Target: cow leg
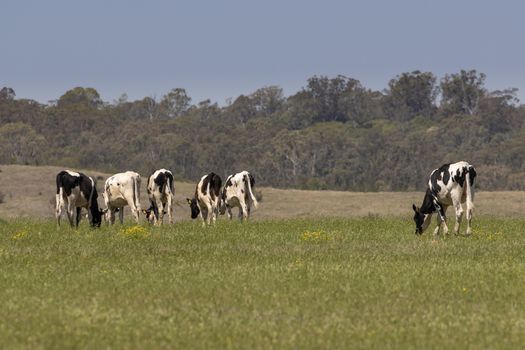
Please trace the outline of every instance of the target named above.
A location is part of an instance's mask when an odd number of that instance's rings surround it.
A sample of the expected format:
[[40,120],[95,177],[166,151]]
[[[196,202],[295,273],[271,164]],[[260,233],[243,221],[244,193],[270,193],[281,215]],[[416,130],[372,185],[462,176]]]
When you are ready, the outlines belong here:
[[206,225],[206,221],[208,221],[208,208],[206,207],[202,207],[199,214],[202,221],[202,226],[205,227]]
[[248,209],[245,201],[241,200],[240,203],[240,211],[242,211],[242,220],[244,221],[248,219]]
[[229,205],[225,205],[227,206],[227,215],[230,221],[231,219],[232,221],[232,211],[230,206]]
[[[134,219],[135,219],[136,224],[140,224],[139,211],[139,210],[132,202],[130,206],[131,211]],[[122,213],[123,215],[123,211],[122,209]]]
[[456,222],[454,228],[454,234],[457,235],[459,234],[460,225],[462,220],[463,214],[463,209],[461,203],[457,202],[459,203],[454,203],[455,210],[456,214]]
[[215,224],[218,216],[219,214],[219,203],[218,199],[213,203],[212,204],[212,220],[213,224]]
[[116,208],[110,207],[108,212],[109,216],[109,218],[108,222],[110,226],[114,224],[115,220],[115,214]]
[[167,196],[167,209],[169,221],[170,224],[173,224],[173,206],[172,208],[173,202],[173,198],[171,194]]
[[443,206],[440,212],[440,214],[442,217],[442,223],[441,223],[443,227],[443,232],[446,236],[447,235],[449,234],[449,230],[446,221],[446,211],[448,207],[447,206]]
[[119,220],[121,224],[123,224],[124,216],[124,207],[120,207],[119,210]]
[[70,224],[71,227],[75,226],[74,225],[74,220],[73,215],[74,217],[74,211],[75,209],[72,204],[72,201],[68,201],[67,206],[67,214]]
[[86,207],[88,214],[88,220],[90,225],[93,225],[93,216],[91,210],[91,206],[89,203],[87,207]]
[[436,238],[439,234],[441,226],[442,220],[441,214],[440,216],[438,213],[437,218],[437,225],[435,229],[433,234]]
[[239,221],[243,222],[242,221],[243,217],[243,213],[242,206],[239,206],[238,217]]
[[60,221],[62,214],[63,205],[62,200],[60,194],[57,194],[56,197],[56,213],[57,225],[60,226]]
[[81,209],[82,209],[81,207],[77,207],[76,210],[76,227],[78,228],[80,220],[81,220]]
[[471,208],[467,208],[466,216],[467,220],[467,226],[466,235],[471,235],[472,233],[471,225],[472,217],[472,210]]
[[156,224],[159,226],[163,224],[164,212],[164,205],[162,202],[162,200],[158,199],[156,202],[157,211],[156,216],[157,220]]

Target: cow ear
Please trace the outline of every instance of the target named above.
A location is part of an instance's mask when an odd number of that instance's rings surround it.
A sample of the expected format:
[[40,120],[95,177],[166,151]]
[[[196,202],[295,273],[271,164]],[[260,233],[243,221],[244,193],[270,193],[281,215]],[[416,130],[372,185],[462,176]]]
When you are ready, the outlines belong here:
[[419,212],[419,208],[414,204],[412,206],[413,210],[417,213]]
[[189,205],[190,204],[191,206],[192,200],[190,198],[186,198],[186,199]]
[[145,214],[147,214],[147,211],[144,209],[142,209],[142,213]]
[[108,209],[107,208],[105,209],[100,210],[101,213],[103,214],[107,213]]

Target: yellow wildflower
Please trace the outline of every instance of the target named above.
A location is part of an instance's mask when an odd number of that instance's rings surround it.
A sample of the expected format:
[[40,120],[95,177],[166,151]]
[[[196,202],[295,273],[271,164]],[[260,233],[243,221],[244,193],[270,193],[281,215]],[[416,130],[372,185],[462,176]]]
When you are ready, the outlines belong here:
[[149,236],[150,236],[150,232],[147,231],[144,227],[137,225],[130,227],[121,229],[120,232],[121,235],[132,238],[145,238]]
[[14,234],[11,238],[14,240],[18,240],[23,238],[28,235],[28,231],[26,230],[21,230]]

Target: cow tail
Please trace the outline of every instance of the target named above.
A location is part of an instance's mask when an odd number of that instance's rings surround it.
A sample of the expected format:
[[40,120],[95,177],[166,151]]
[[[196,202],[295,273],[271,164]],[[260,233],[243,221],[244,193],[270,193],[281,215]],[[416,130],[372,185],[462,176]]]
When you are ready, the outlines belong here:
[[466,181],[466,201],[467,211],[470,212],[474,209],[474,205],[473,201],[474,197],[474,190],[473,188],[474,184],[474,180],[476,176],[476,172],[474,168],[475,167],[470,166],[467,168]]
[[251,182],[249,177],[248,174],[245,174],[244,177],[245,182],[247,183],[249,194],[253,203],[254,207],[257,208],[258,206],[258,202],[256,198],[253,193],[251,185]]
[[89,197],[88,204],[88,210],[90,210],[92,205],[93,197],[96,190],[95,183],[92,177],[88,177],[88,178],[90,181],[92,186]]
[[134,176],[133,177],[133,199],[135,207],[139,213],[141,211],[139,199],[140,194],[139,189],[140,184],[139,181],[141,181]]

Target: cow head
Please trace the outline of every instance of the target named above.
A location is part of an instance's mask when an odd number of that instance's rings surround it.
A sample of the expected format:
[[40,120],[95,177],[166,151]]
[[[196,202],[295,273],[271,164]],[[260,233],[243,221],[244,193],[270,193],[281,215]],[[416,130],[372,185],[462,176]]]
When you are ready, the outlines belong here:
[[92,226],[95,227],[100,227],[101,225],[103,213],[102,210],[101,210],[97,208],[97,210],[94,210],[92,214]]
[[200,212],[199,205],[198,207],[197,201],[195,198],[191,199],[190,198],[186,198],[191,210],[191,217],[192,219],[196,219],[198,216]]
[[[92,206],[90,209],[91,218],[90,219],[90,225],[93,227],[97,227],[97,228],[101,226],[102,219],[105,213],[105,211],[98,208],[100,207],[97,206]],[[89,219],[89,214],[88,217]]]
[[[156,220],[155,213],[154,215],[154,210],[153,206],[151,206],[147,209],[142,209],[142,212],[145,216],[147,221],[151,224],[155,224]],[[163,213],[164,215],[168,213],[165,210]]]
[[413,218],[416,226],[415,234],[422,234],[424,231],[429,225],[432,214],[430,214],[422,213],[420,209],[414,203],[412,207],[415,213]]
[[149,207],[148,209],[142,209],[142,212],[145,216],[147,221],[151,224],[153,224],[155,220],[155,216],[153,211],[153,207]]
[[101,220],[102,220],[106,223],[110,222],[109,221],[109,212],[107,208],[105,209],[99,209],[99,212],[101,216]]

